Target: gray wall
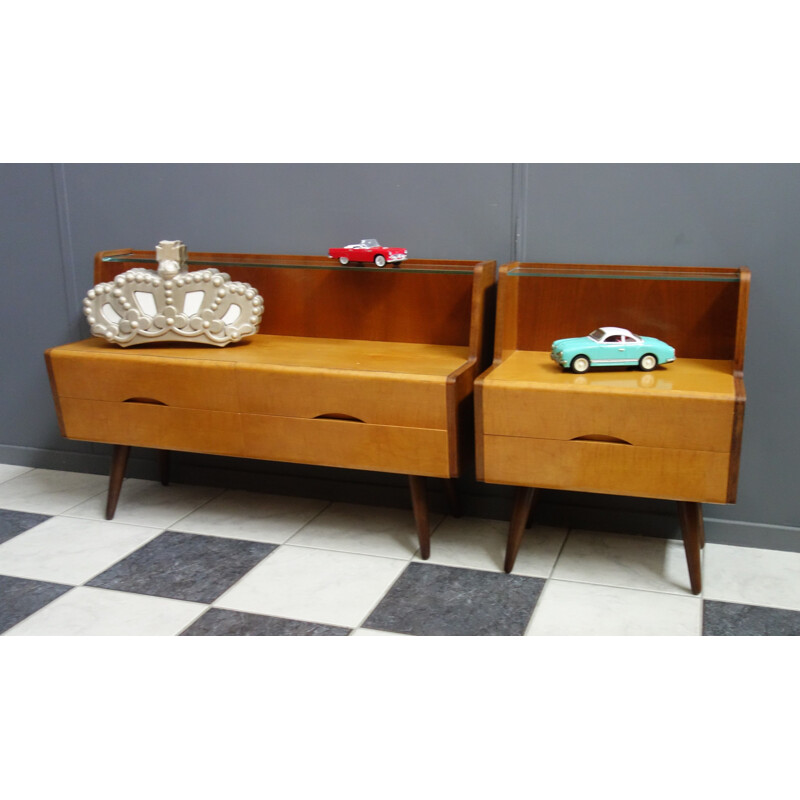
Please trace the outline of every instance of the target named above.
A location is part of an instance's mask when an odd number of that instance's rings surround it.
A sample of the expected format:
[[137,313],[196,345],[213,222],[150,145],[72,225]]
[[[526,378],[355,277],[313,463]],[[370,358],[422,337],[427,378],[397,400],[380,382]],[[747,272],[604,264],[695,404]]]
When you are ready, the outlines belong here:
[[[793,484],[800,473],[800,444],[795,420],[800,404],[800,385],[794,367],[800,293],[796,262],[800,251],[800,165],[356,165],[188,165],[0,165],[0,266],[5,287],[0,316],[2,387],[0,391],[0,462],[103,471],[107,468],[107,447],[63,440],[58,433],[42,357],[44,348],[87,335],[79,303],[92,282],[92,257],[97,250],[125,247],[149,249],[162,238],[181,238],[191,250],[248,252],[323,253],[333,244],[373,235],[385,243],[407,246],[413,257],[575,262],[749,266],[753,273],[745,377],[748,394],[738,504],[706,507],[711,539],[800,550],[800,507]],[[405,502],[402,483],[389,476],[184,457],[185,477],[200,480],[241,482],[243,473],[272,471],[270,489],[359,495],[363,481],[387,488],[387,502]],[[660,503],[552,493],[550,504],[578,524],[624,526],[660,532],[655,516],[671,519],[671,509]],[[508,491],[463,480],[468,510],[498,516],[507,515]],[[143,452],[132,469],[150,475],[149,456]]]

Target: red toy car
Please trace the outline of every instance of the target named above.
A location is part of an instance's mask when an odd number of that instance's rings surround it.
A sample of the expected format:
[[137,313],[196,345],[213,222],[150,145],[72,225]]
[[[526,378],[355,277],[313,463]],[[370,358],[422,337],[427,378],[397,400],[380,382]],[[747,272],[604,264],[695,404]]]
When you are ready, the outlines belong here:
[[351,244],[341,248],[330,248],[328,254],[330,258],[337,258],[342,265],[347,265],[350,261],[359,262],[372,262],[378,267],[383,267],[388,263],[393,264],[407,258],[407,249],[382,247],[376,239],[363,239],[359,244]]

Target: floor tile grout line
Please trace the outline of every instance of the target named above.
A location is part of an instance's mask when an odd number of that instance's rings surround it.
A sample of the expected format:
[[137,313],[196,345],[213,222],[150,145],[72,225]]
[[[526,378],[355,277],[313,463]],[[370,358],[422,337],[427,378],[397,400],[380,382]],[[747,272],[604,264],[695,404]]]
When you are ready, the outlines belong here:
[[[101,490],[86,497],[74,505],[62,510],[57,514],[64,514],[82,504],[91,500],[108,491],[108,485],[106,484]],[[69,473],[72,474],[97,474],[95,473]],[[58,472],[69,472],[65,470],[58,470]],[[98,475],[98,477],[106,477]]]
[[722,603],[732,605],[739,605],[757,608],[772,609],[800,613],[800,604],[796,607],[792,607],[785,605],[766,605],[762,603],[738,601],[732,600],[722,600],[703,597],[704,603],[709,602]]
[[388,594],[398,581],[402,578],[411,562],[409,561],[398,574],[388,587],[385,589],[377,600],[370,608],[367,614],[361,619],[359,623],[352,628],[352,632],[364,626],[364,624]]
[[698,635],[702,637],[704,634],[705,603],[705,599],[701,598],[699,606]]
[[114,519],[109,520],[105,518],[72,515],[66,512],[51,515],[51,518],[63,518],[67,520],[81,520],[89,522],[96,522],[109,523],[115,525],[121,525],[130,527],[147,528],[155,530],[164,531],[168,530],[168,526],[148,524],[137,522],[130,522]]
[[[51,600],[43,606],[33,612],[25,617],[19,620],[12,626],[1,633],[0,636],[4,636],[21,624],[41,614],[44,610],[49,608],[56,601],[72,593],[78,586],[74,585],[70,585],[70,588],[66,592]],[[38,634],[29,634],[28,635],[34,636]]]
[[[533,623],[535,617],[543,597],[549,585],[558,562],[565,548],[572,529],[566,526],[566,531],[560,545],[557,553],[544,580],[541,590],[532,609],[531,614],[527,622],[521,636],[525,636]],[[531,527],[535,528],[535,521]]]
[[264,614],[258,612],[246,611],[236,608],[225,606],[210,606],[207,610],[215,610],[226,611],[250,615],[250,616],[265,617],[293,622],[303,622],[312,625],[320,625],[330,627],[334,627],[348,630],[352,632],[357,629],[341,623],[323,622],[317,620],[305,619],[298,617],[289,617],[279,614],[274,613]]
[[703,600],[702,595],[694,595],[688,588],[684,589],[677,587],[673,590],[663,589],[656,589],[632,586],[615,583],[604,582],[601,580],[592,580],[577,578],[556,578],[552,577],[547,580],[553,580],[559,582],[564,582],[610,588],[625,589],[633,591],[640,591],[671,596],[693,598]]
[[182,634],[198,621],[202,617],[213,607],[209,604],[204,604],[205,607],[200,611],[196,617],[195,617],[182,628],[177,632],[172,634],[172,636],[179,636]]
[[291,534],[282,544],[286,544],[293,538],[306,528],[322,514],[332,506],[337,501],[326,501],[326,504],[315,514]]
[[[17,622],[10,628],[0,634],[2,636],[11,631],[19,625],[39,615],[47,609],[54,603],[69,595],[79,588],[85,588],[102,592],[112,592],[122,595],[129,595],[147,597],[161,600],[174,601],[196,605],[205,606],[187,625],[178,632],[181,633],[200,618],[211,607],[206,604],[195,601],[189,601],[157,595],[153,595],[103,587],[89,587],[84,584],[71,585],[68,590],[32,613]],[[33,636],[45,635],[52,636],[61,634],[39,634],[34,633],[26,635]],[[108,634],[114,636],[127,636],[131,634],[122,632],[117,634]],[[175,636],[180,634],[163,634],[165,636]],[[87,636],[94,634],[74,634],[78,635]]]
[[[290,544],[292,539],[299,534],[320,516],[334,505],[339,503],[344,504],[342,501],[328,501],[327,505],[322,509],[312,518],[302,525],[299,529],[292,533],[290,537],[281,544]],[[358,505],[366,510],[369,509],[383,510],[385,507],[375,506],[360,506],[360,504],[346,504],[347,505]],[[434,528],[434,530],[441,524],[443,520],[440,520]],[[419,548],[417,548],[411,558],[418,552]],[[295,545],[292,546],[306,546],[304,545]],[[350,551],[342,551],[346,553]]]
[[[222,486],[216,494],[214,494],[199,505],[168,525],[165,529],[169,529],[173,526],[177,525],[191,515],[202,509],[210,503],[218,499],[231,490]],[[181,485],[195,487],[195,484],[178,484]],[[218,487],[196,487],[199,488],[220,488]]]
[[[392,582],[383,592],[374,604],[370,608],[366,615],[361,620],[358,625],[352,627],[350,635],[355,631],[363,627],[366,622],[378,606],[385,598],[400,578],[404,575],[410,564],[419,562],[413,562],[414,557],[419,553],[421,548],[417,547],[411,557],[403,568]],[[438,528],[442,525],[444,521],[449,515],[444,514],[431,532],[431,539]]]
[[[82,582],[74,585],[77,586],[86,586],[87,583],[93,580],[131,556],[163,534],[165,531],[161,530],[141,544],[136,546],[131,550],[123,555],[112,563],[104,567],[98,572],[87,578]],[[86,587],[89,588],[106,588],[104,587]],[[155,531],[159,529],[151,529]]]
[[316,550],[324,552],[332,552],[351,555],[385,559],[405,562],[410,563],[419,551],[419,547],[414,551],[410,557],[389,555],[363,552],[359,551],[338,549],[334,547],[325,547],[318,545],[312,545],[293,543],[287,541],[279,544],[278,546],[285,546],[309,550]]
[[687,588],[684,592],[678,591],[663,590],[641,587],[637,587],[592,580],[585,580],[577,578],[558,578],[552,577],[547,579],[557,583],[567,583],[594,586],[601,588],[605,588],[620,589],[628,591],[644,592],[650,594],[664,595],[672,597],[684,597],[688,599],[704,600],[701,595],[694,595]]
[[[24,470],[16,475],[12,475],[6,478],[0,479],[0,486],[1,486],[17,478],[21,477],[34,469],[35,468],[21,468]],[[5,466],[17,466],[15,465],[6,465],[2,464]]]
[[219,599],[229,592],[236,586],[246,577],[252,573],[253,571],[279,551],[283,544],[273,546],[275,547],[248,570],[237,578],[234,582],[220,593],[209,605],[209,607],[218,607],[215,605]]

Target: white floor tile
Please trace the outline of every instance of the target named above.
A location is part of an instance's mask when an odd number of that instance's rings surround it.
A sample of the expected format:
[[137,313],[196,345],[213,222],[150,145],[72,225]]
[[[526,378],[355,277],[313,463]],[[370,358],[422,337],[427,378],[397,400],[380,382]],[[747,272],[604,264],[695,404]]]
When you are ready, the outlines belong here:
[[[432,538],[430,563],[491,571],[503,571],[509,524],[505,521],[471,518],[459,518],[447,517],[436,529]],[[515,564],[514,574],[546,578],[551,572],[567,533],[565,529],[535,525],[525,533]],[[421,561],[418,554],[413,560]]]
[[[130,478],[123,481],[114,521],[163,529],[168,527],[221,493],[221,488],[175,484],[164,487],[160,482]],[[105,519],[106,513],[107,494],[105,492],[67,510],[66,515],[90,519]]]
[[549,580],[538,602],[525,635],[612,636],[669,636],[700,635],[702,627],[702,600],[698,597],[687,597],[664,593],[563,581]]
[[[419,547],[416,526],[412,510],[365,506],[356,504],[334,503],[311,522],[291,538],[289,542],[293,545],[410,560]],[[431,515],[429,523],[433,531],[441,521],[442,515]]]
[[105,492],[108,481],[107,477],[90,474],[40,469],[35,469],[0,483],[0,507],[13,510],[47,514],[59,514],[94,496]]
[[682,594],[691,594],[685,554],[682,542],[653,537],[586,531],[571,531],[552,573],[553,578],[558,579]]
[[359,625],[405,568],[406,561],[284,545],[254,568],[212,605],[217,607],[350,627]]
[[0,464],[0,483],[4,482],[11,479],[19,476],[27,472],[31,471],[32,468],[13,465]]
[[178,634],[205,611],[207,606],[197,603],[114,591],[91,587],[76,587],[7,631],[4,635],[44,635],[48,636],[77,635],[93,636],[104,635],[142,635],[146,636]]
[[800,611],[800,553],[787,552],[716,544],[707,544],[705,548],[703,595],[706,599],[745,604],[767,606]]
[[0,574],[66,584],[80,584],[90,579],[159,534],[157,529],[100,521],[62,517],[54,517],[0,544]]
[[281,544],[311,520],[328,505],[327,501],[308,498],[271,495],[253,492],[230,490],[170,526],[173,530],[269,543]]

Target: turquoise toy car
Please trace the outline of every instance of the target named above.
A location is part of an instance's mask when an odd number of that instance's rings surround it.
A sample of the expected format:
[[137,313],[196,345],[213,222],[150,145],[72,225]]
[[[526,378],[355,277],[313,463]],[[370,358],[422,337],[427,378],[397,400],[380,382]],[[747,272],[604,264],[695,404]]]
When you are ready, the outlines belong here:
[[576,373],[583,373],[592,367],[621,366],[637,366],[644,371],[652,371],[656,366],[675,361],[675,349],[661,340],[651,337],[639,336],[626,329],[617,327],[601,327],[584,337],[560,339],[553,342],[550,357],[563,368]]

